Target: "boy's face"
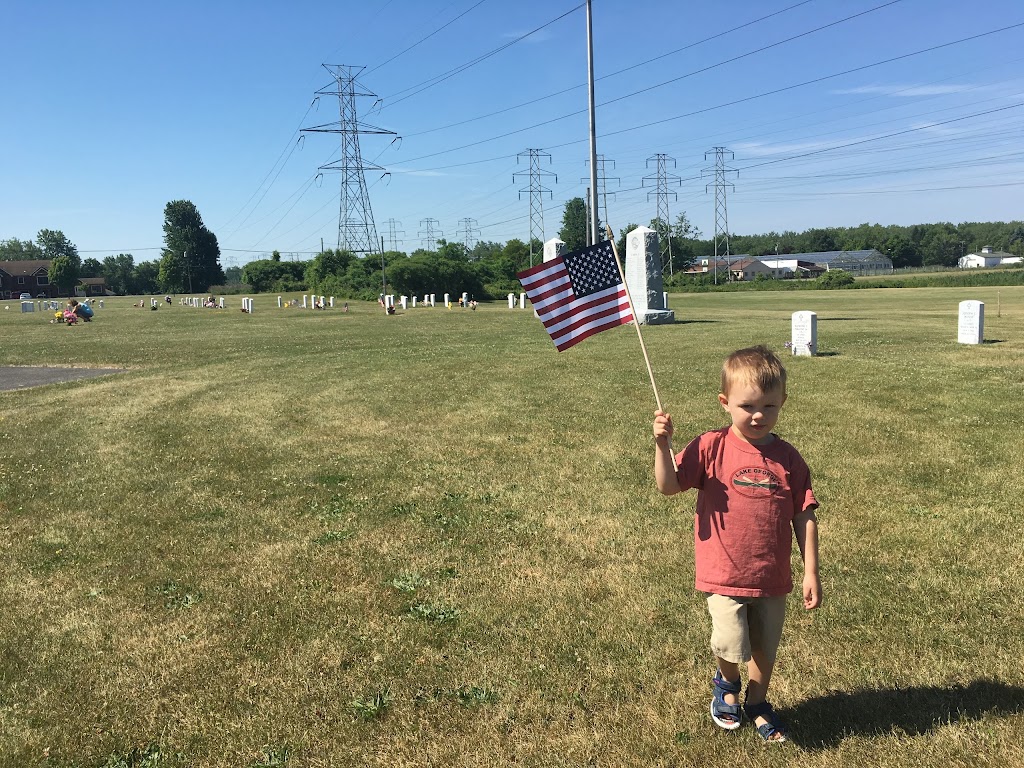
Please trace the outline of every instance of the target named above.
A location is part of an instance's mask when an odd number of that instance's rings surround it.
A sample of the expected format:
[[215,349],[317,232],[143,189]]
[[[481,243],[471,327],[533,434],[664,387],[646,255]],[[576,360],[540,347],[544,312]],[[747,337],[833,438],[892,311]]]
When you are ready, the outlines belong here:
[[732,431],[738,437],[754,445],[763,445],[769,443],[774,439],[771,432],[779,417],[781,409],[786,399],[786,394],[783,388],[779,387],[763,393],[757,385],[741,382],[733,382],[728,394],[718,394],[719,401],[724,409],[729,413],[732,420]]

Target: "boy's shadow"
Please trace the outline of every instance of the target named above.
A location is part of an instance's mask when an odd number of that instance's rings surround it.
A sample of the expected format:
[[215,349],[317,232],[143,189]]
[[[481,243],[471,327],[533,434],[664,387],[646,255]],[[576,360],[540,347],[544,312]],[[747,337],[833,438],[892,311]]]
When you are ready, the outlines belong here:
[[893,690],[867,689],[850,693],[835,691],[803,702],[791,708],[780,708],[780,717],[790,725],[790,739],[807,749],[825,749],[837,747],[846,738],[852,736],[884,736],[898,730],[911,736],[924,735],[944,724],[977,720],[987,714],[1006,715],[1024,712],[1024,688],[990,680],[979,680],[964,686],[940,687],[914,687]]

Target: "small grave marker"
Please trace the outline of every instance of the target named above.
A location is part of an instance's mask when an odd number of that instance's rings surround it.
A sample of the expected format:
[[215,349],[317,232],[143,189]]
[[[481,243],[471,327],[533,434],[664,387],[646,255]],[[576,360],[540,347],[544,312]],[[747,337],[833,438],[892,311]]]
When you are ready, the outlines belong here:
[[792,354],[799,356],[815,356],[817,351],[817,316],[815,312],[809,311],[800,311],[793,313],[791,326],[792,330],[791,339]]
[[965,344],[982,344],[984,337],[984,303],[976,300],[967,300],[959,303],[958,334],[958,343]]

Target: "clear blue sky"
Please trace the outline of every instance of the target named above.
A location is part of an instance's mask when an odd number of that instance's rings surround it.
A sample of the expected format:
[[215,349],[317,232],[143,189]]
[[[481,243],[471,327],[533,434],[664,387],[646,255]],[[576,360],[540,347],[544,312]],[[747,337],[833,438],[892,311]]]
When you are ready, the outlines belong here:
[[[306,254],[337,243],[339,173],[316,179],[318,167],[339,157],[337,135],[309,134],[299,146],[298,129],[338,120],[338,100],[326,95],[310,110],[314,92],[332,82],[322,63],[365,66],[360,83],[383,100],[359,99],[360,118],[403,137],[361,136],[362,157],[388,169],[390,176],[366,172],[377,230],[387,237],[389,218],[399,223],[401,250],[420,248],[428,218],[445,238],[462,241],[467,218],[477,239],[501,242],[530,234],[528,179],[524,151],[531,147],[550,154],[545,181],[545,236],[557,234],[565,200],[586,194],[588,171],[585,11],[576,0],[381,0],[362,2],[194,0],[166,3],[5,0],[0,9],[5,44],[0,48],[0,238],[33,239],[40,228],[60,229],[89,257],[131,252],[139,262],[160,256],[164,204],[173,199],[191,199],[220,241],[223,266],[239,265],[272,251]],[[714,233],[714,194],[707,191],[705,151],[719,145],[733,151],[728,228],[739,235],[827,226],[1024,219],[1024,25],[913,56],[917,52],[1024,22],[1020,0],[901,0],[881,8],[888,0],[739,0],[699,3],[670,0],[594,0],[598,152],[606,158],[608,220],[615,230],[656,216],[651,158],[660,152],[675,159],[668,169],[682,180],[669,204],[672,217],[683,210],[708,237]],[[428,88],[421,85],[542,27],[540,31]]]

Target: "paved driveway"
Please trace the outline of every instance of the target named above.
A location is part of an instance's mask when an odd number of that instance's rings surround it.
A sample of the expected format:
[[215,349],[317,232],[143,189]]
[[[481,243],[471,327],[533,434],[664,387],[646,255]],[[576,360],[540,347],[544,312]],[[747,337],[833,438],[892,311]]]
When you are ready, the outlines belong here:
[[30,366],[0,366],[0,390],[10,390],[27,388],[88,378],[92,378],[124,372],[124,369],[108,368],[34,367]]

